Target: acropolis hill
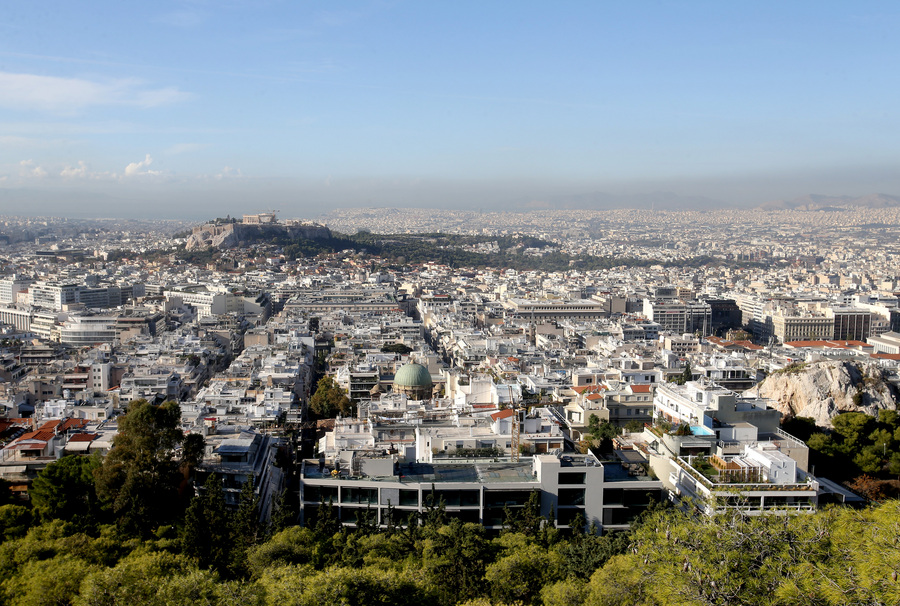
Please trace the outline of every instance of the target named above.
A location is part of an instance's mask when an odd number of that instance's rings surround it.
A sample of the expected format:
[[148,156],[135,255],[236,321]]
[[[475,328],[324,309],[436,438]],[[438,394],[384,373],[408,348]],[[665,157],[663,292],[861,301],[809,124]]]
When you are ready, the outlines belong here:
[[279,237],[293,238],[320,239],[330,238],[331,232],[327,227],[318,223],[296,219],[289,219],[279,223],[274,213],[261,213],[254,215],[244,215],[241,222],[232,219],[218,220],[194,228],[186,243],[186,250],[201,249],[211,246],[222,249],[240,246],[259,241],[270,241]]

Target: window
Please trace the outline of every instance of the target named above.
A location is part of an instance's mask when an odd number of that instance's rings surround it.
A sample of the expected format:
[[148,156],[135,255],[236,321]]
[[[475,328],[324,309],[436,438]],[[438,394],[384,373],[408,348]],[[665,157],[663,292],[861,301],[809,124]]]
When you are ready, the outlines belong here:
[[582,472],[575,473],[569,472],[564,473],[560,473],[559,476],[558,482],[560,485],[583,484],[585,483],[586,474]]
[[561,507],[581,505],[584,505],[585,497],[585,489],[560,489],[558,496],[558,505]]
[[480,502],[478,490],[436,490],[435,495],[439,502],[443,499],[444,504],[449,507],[456,507],[460,506],[465,507],[478,506]]
[[341,502],[344,503],[371,504],[377,504],[377,489],[371,488],[344,488],[341,492]]

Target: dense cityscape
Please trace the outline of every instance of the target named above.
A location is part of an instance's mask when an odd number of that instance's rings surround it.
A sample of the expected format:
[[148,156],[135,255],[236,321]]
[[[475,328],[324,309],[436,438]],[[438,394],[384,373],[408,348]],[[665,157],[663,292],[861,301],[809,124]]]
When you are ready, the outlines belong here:
[[[652,588],[625,578],[625,560],[680,532],[699,541],[708,531],[745,533],[777,550],[783,539],[771,520],[790,518],[792,534],[832,527],[834,516],[891,516],[879,503],[897,496],[900,467],[900,335],[898,209],[848,205],[824,209],[717,211],[540,211],[509,213],[395,209],[338,209],[313,221],[283,218],[274,210],[206,223],[2,217],[0,299],[2,402],[3,547],[26,549],[42,532],[55,539],[41,572],[11,561],[5,591],[12,604],[51,588],[79,603],[98,603],[103,584],[127,574],[154,575],[167,584],[203,577],[194,590],[215,603],[274,602],[293,592],[295,603],[321,603],[320,581],[355,603],[421,603],[631,603],[622,592],[662,592],[658,603],[730,603],[737,600],[802,603],[803,566],[824,565],[839,554],[795,555],[779,563],[798,570],[779,577],[768,560],[753,566],[772,577],[751,589],[744,576],[662,587],[666,563],[642,565],[660,567]],[[146,554],[90,575],[104,563],[64,546],[74,530],[91,543],[107,536],[141,538]],[[878,601],[897,590],[873,577],[832,579]],[[54,584],[48,579],[68,567],[91,580]],[[127,581],[129,595],[149,601],[148,589]],[[693,552],[684,563],[713,575]],[[396,557],[394,567],[372,564],[380,557]],[[424,557],[425,574],[405,568]]]
[[900,5],[895,2],[415,2],[411,0],[74,2],[5,2],[0,38],[0,606],[868,606],[900,604],[900,117],[897,111]]

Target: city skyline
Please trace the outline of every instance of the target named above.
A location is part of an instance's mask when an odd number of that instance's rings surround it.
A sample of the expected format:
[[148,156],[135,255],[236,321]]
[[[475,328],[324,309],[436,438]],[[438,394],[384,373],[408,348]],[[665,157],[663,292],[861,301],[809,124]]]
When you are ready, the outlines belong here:
[[200,218],[276,207],[289,216],[314,216],[332,207],[547,208],[564,199],[594,200],[597,207],[630,205],[751,206],[812,193],[857,196],[878,192],[898,194],[896,115],[890,103],[897,86],[888,76],[900,48],[893,35],[900,11],[891,3],[724,6],[714,3],[625,5],[576,3],[562,7],[537,4],[418,4],[406,2],[348,2],[340,4],[168,2],[146,7],[97,2],[90,13],[64,3],[10,6],[0,31],[0,205],[4,212],[83,216],[162,216]]

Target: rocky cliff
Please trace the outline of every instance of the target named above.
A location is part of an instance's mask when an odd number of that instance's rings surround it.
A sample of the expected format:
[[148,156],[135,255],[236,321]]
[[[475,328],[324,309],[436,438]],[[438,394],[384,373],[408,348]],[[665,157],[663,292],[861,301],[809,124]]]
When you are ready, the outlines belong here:
[[218,224],[210,223],[194,228],[186,243],[186,250],[202,249],[211,246],[221,249],[241,246],[256,243],[264,243],[273,239],[286,237],[293,239],[303,238],[308,239],[325,239],[331,237],[331,232],[325,225],[311,223],[295,224],[256,224],[230,223]]
[[774,405],[786,416],[812,417],[819,426],[830,427],[832,417],[847,411],[862,412],[875,416],[879,409],[897,409],[898,390],[888,379],[887,373],[872,362],[824,361],[807,364],[796,364],[771,374],[759,386],[759,396],[771,399]]

